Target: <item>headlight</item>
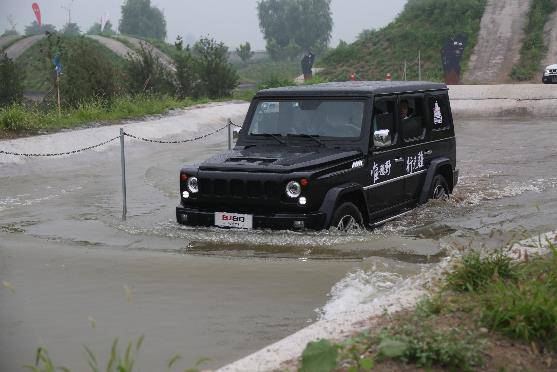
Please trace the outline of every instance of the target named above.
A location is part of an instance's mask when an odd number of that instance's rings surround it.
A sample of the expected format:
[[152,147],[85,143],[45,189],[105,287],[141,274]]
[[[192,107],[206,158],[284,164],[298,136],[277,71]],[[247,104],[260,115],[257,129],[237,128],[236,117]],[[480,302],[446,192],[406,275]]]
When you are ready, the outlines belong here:
[[544,76],[545,75],[549,75],[550,73],[550,71],[549,70],[545,70]]
[[288,197],[292,198],[296,198],[300,196],[302,191],[302,189],[300,183],[296,181],[292,181],[287,184],[286,189],[286,193]]
[[198,179],[195,177],[190,177],[187,182],[187,188],[191,193],[195,194],[199,192]]

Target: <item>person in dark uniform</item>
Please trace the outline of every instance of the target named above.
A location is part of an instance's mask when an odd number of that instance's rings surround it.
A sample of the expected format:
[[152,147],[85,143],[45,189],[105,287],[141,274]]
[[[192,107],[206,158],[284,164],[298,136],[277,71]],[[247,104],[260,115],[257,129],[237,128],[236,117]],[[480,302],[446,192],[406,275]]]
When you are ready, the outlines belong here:
[[315,56],[314,55],[311,51],[312,50],[308,50],[302,59],[301,63],[302,71],[304,76],[304,80],[307,81],[312,79],[313,77],[312,70],[314,63]]

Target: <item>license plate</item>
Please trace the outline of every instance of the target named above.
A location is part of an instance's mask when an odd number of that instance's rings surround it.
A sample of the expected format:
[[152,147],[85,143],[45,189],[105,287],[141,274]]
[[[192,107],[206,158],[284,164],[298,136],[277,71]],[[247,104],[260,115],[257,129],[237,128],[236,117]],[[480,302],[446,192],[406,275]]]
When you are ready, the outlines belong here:
[[220,227],[230,228],[245,229],[253,229],[253,216],[244,214],[238,214],[222,212],[216,212],[215,215],[215,226]]

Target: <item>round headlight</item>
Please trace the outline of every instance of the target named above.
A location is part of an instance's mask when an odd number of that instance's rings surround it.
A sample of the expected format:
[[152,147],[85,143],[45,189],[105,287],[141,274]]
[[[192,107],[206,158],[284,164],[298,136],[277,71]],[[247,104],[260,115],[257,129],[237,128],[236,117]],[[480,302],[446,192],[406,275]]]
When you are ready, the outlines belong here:
[[286,189],[286,193],[288,197],[292,198],[296,198],[300,196],[302,191],[302,189],[300,183],[296,181],[292,181],[287,184]]
[[187,182],[187,187],[190,192],[194,194],[199,192],[198,179],[195,177],[190,177]]

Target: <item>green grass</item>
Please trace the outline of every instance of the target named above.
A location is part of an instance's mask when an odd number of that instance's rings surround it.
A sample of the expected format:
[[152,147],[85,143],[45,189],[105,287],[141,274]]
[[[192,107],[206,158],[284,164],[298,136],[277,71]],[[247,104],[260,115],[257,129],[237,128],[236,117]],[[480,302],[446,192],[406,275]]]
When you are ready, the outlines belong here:
[[[501,250],[483,257],[475,252],[469,253],[456,262],[452,270],[431,297],[420,301],[413,312],[395,315],[381,331],[366,331],[331,347],[320,347],[320,354],[326,353],[329,359],[335,356],[336,363],[328,371],[336,368],[346,371],[363,371],[382,363],[395,363],[410,364],[422,368],[444,368],[450,370],[476,370],[482,368],[485,353],[490,347],[502,347],[501,339],[515,340],[503,344],[513,348],[516,341],[535,350],[543,350],[551,356],[557,352],[557,249],[549,242],[550,253],[545,256],[538,256],[519,261],[512,261]],[[504,356],[495,364],[504,366],[507,361]],[[494,366],[493,354],[486,354]],[[308,361],[301,359],[302,370]],[[507,354],[516,352],[510,349]],[[366,364],[363,369],[362,360]]]
[[244,63],[239,62],[234,64],[240,77],[240,81],[250,83],[258,84],[266,80],[273,78],[291,81],[301,74],[301,66],[299,61],[275,61],[268,59],[262,59],[264,60],[251,61]]
[[104,122],[109,123],[127,119],[133,119],[153,115],[164,114],[172,109],[183,108],[197,104],[208,103],[209,99],[189,100],[182,101],[167,96],[155,97],[143,95],[118,97],[111,103],[96,100],[92,100],[81,104],[76,108],[63,109],[61,117],[55,108],[45,109],[35,106],[14,105],[4,108],[0,108],[0,136],[21,133],[32,133],[48,131],[54,131],[66,128],[73,128],[80,125],[93,122]]
[[350,73],[355,72],[359,80],[383,80],[388,72],[393,73],[393,79],[401,79],[404,60],[408,61],[408,80],[417,79],[418,75],[416,60],[420,50],[422,62],[422,80],[442,81],[443,77],[440,50],[447,39],[458,33],[465,33],[469,39],[462,61],[463,70],[465,70],[470,56],[475,46],[480,28],[480,21],[485,10],[486,0],[409,0],[401,14],[391,23],[382,29],[363,32],[355,43],[351,44],[342,43],[323,57],[319,65],[326,68],[325,76],[331,80],[348,81]]
[[534,0],[528,16],[528,21],[524,29],[525,35],[520,53],[520,60],[513,68],[511,74],[511,78],[516,81],[527,81],[533,79],[540,71],[540,63],[546,54],[547,50],[544,40],[544,28],[549,19],[550,15],[556,10],[556,5],[554,0]]

